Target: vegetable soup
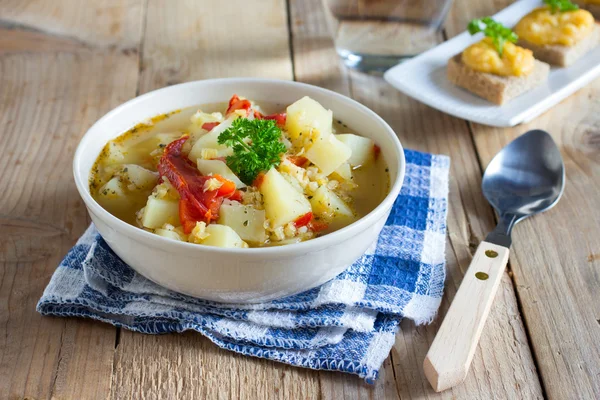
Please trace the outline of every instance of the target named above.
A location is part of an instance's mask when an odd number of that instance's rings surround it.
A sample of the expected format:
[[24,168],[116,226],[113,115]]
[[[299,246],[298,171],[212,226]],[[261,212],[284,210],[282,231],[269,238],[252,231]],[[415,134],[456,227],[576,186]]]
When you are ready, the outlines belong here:
[[309,97],[305,97],[288,106],[256,103],[234,95],[228,103],[205,105],[176,111],[155,117],[138,125],[106,144],[92,168],[89,184],[92,196],[107,211],[126,222],[155,234],[175,240],[220,247],[258,247],[296,243],[332,232],[350,224],[373,210],[389,192],[388,169],[378,147],[372,140],[353,133],[340,121],[335,121],[331,111]]

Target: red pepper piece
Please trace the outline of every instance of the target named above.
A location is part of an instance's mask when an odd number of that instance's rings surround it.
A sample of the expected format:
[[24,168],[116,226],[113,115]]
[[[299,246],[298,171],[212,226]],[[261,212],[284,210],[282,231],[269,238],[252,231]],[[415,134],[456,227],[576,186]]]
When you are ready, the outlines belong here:
[[268,115],[264,115],[258,111],[254,109],[254,117],[257,119],[275,120],[276,123],[278,127],[282,129],[285,128],[286,120],[286,114],[285,112]]
[[262,119],[272,120],[276,120],[275,121],[278,127],[282,129],[285,127],[286,123],[286,113],[277,113],[271,115],[263,116]]
[[246,117],[251,107],[251,103],[249,100],[245,99],[240,99],[238,95],[234,94],[231,98],[229,102],[228,108],[226,112],[226,115],[230,115],[232,113],[237,110],[246,110]]
[[[218,213],[224,197],[231,196],[235,191],[235,184],[219,175],[209,176],[202,176],[196,167],[181,151],[183,145],[188,138],[184,137],[168,144],[157,167],[161,177],[166,177],[177,190],[180,196],[179,209],[180,220],[186,234],[190,233],[198,221],[209,223],[214,220],[218,219]],[[211,178],[215,178],[224,184],[216,190],[204,191],[204,183]]]
[[244,192],[240,190],[236,190],[230,197],[227,198],[230,200],[240,202],[242,201],[242,197]]
[[212,129],[220,124],[220,122],[207,122],[202,125],[202,128],[208,131],[211,131]]
[[294,221],[294,225],[298,228],[303,226],[307,226],[311,221],[313,217],[313,213],[311,212],[309,212],[304,215],[298,218]]
[[374,159],[377,160],[381,152],[381,148],[377,145],[374,145],[373,149],[374,151]]
[[305,164],[308,160],[306,157],[300,156],[287,156],[288,160],[292,163],[299,167]]

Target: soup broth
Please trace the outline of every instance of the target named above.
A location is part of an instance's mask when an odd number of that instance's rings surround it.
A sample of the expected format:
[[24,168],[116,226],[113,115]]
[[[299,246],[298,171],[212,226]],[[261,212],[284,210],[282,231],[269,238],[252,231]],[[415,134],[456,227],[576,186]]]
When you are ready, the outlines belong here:
[[161,115],[139,124],[105,145],[92,168],[89,181],[90,191],[95,200],[110,213],[130,224],[170,239],[222,247],[256,247],[289,244],[311,239],[340,229],[368,214],[381,202],[389,190],[389,178],[387,166],[376,144],[354,132],[315,101],[306,97],[287,107],[280,104],[257,104],[234,95],[229,103],[195,106]]

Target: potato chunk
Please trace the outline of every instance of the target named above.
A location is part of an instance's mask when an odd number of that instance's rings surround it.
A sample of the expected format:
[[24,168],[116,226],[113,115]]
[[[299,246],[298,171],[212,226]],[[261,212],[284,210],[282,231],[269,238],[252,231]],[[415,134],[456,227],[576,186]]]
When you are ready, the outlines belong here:
[[287,115],[285,128],[289,134],[293,142],[298,145],[297,141],[300,139],[300,133],[307,136],[314,129],[318,130],[321,136],[325,137],[330,135],[332,131],[332,122],[333,118],[331,110],[326,110],[321,104],[309,97],[306,96],[287,107]]
[[311,211],[311,205],[302,193],[298,192],[276,169],[271,168],[264,178],[259,188],[259,190],[263,197],[266,216],[270,221],[273,228],[277,228],[295,220]]
[[259,243],[264,243],[267,237],[264,225],[266,217],[264,210],[257,210],[254,206],[243,205],[237,202],[232,202],[226,201],[221,205],[219,212],[219,219],[217,223],[231,227],[244,241]]
[[142,159],[147,158],[147,153],[141,149],[135,147],[127,146],[121,143],[110,142],[106,145],[105,152],[106,156],[105,163],[106,165],[117,164],[125,164],[129,163],[133,164],[142,163]]
[[310,161],[318,167],[324,175],[329,175],[338,168],[351,157],[352,152],[350,148],[340,141],[336,139],[335,135],[330,135],[326,137],[319,137],[307,151],[305,154],[309,161]]
[[351,166],[355,167],[367,164],[374,159],[374,142],[370,139],[360,136],[352,134],[341,134],[339,135],[335,135],[337,139],[343,143],[351,149],[351,155],[348,161]]
[[233,121],[237,116],[235,113],[209,132],[199,137],[199,138],[194,144],[188,156],[192,160],[202,158],[202,148],[212,148],[218,150],[220,156],[225,156],[233,154],[233,149],[223,144],[218,144],[218,138],[221,133],[230,127]]
[[314,215],[318,216],[323,219],[329,222],[336,221],[348,221],[354,219],[355,214],[351,208],[332,191],[323,185],[319,187],[310,201]]
[[206,227],[206,233],[210,235],[203,240],[201,244],[211,246],[229,248],[244,248],[248,246],[232,228],[228,226],[217,224],[211,224]]
[[125,164],[118,173],[127,183],[127,188],[132,191],[137,190],[147,190],[152,188],[158,183],[158,173],[149,170],[134,164]]
[[297,178],[288,173],[281,173],[285,180],[300,193],[304,194],[304,190],[301,185]]
[[177,201],[165,199],[158,199],[152,196],[150,196],[147,203],[142,212],[141,222],[144,227],[152,229],[161,228],[166,223],[176,226],[181,225],[179,217],[179,202]]
[[121,218],[128,210],[132,205],[131,199],[127,195],[122,178],[115,176],[104,185],[99,190],[97,199],[100,205],[111,213]]
[[220,160],[213,160],[197,159],[197,165],[198,169],[203,175],[216,174],[220,175],[225,178],[235,183],[237,189],[243,188],[247,186],[233,173],[226,163]]
[[332,177],[342,181],[347,181],[351,182],[353,180],[352,171],[349,163],[345,162],[332,173]]
[[160,236],[161,236],[175,240],[179,241],[183,241],[181,237],[177,232],[170,230],[160,228],[156,229],[155,229],[154,233]]

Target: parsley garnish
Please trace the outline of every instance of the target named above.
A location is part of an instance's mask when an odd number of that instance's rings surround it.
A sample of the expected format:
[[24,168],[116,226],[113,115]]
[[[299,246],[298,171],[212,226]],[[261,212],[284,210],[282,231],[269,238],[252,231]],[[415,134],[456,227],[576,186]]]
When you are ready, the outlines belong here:
[[281,136],[281,130],[277,126],[275,120],[270,120],[238,118],[234,120],[231,126],[220,134],[218,138],[218,143],[227,145],[233,149],[234,154],[226,157],[226,163],[231,169],[244,183],[251,185],[260,172],[269,170],[271,167],[279,165],[280,161],[280,155],[286,151],[285,145],[280,142]]
[[550,7],[552,13],[556,13],[557,11],[564,12],[570,11],[574,11],[579,9],[578,5],[574,4],[569,0],[544,0],[544,3]]
[[479,32],[483,32],[485,36],[490,37],[499,55],[502,57],[504,45],[507,42],[517,42],[518,38],[517,34],[510,29],[488,17],[480,19],[475,19],[471,20],[468,26],[468,30],[471,35],[473,35]]

